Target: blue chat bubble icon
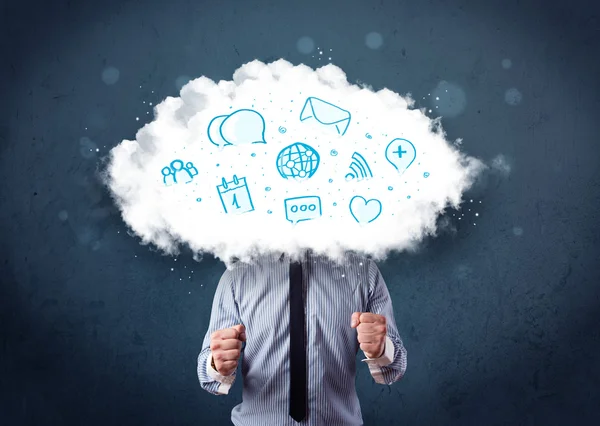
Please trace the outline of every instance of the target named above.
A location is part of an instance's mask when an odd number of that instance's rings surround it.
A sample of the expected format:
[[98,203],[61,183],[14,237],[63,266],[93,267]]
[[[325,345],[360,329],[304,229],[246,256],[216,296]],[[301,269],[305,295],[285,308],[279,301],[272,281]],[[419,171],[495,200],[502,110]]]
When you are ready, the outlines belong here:
[[261,114],[256,111],[248,109],[240,109],[228,115],[214,117],[209,124],[207,131],[209,139],[212,143],[220,147],[230,145],[238,146],[244,144],[266,143],[264,134],[265,130],[265,121]]
[[286,219],[294,224],[302,221],[311,220],[319,217],[322,215],[321,200],[319,196],[304,196],[300,197],[290,198],[284,200],[286,216]]
[[210,122],[208,128],[208,136],[210,141],[215,145],[220,147],[228,145],[231,145],[221,136],[220,129],[223,122],[228,116],[224,115],[222,116],[218,116],[213,118]]

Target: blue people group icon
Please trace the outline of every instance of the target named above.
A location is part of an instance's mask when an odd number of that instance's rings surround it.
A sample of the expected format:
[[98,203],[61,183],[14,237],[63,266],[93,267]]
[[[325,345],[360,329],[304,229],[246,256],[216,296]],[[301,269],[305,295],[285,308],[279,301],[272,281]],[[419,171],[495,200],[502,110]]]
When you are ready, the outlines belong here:
[[303,221],[311,220],[320,217],[322,214],[322,208],[320,196],[302,196],[300,197],[289,198],[284,200],[284,204],[286,219],[294,224]]
[[315,121],[324,126],[328,126],[335,129],[338,135],[344,135],[349,127],[351,116],[350,112],[321,99],[314,97],[308,97],[300,114],[300,121]]
[[350,172],[346,174],[345,178],[348,180],[356,179],[358,181],[365,179],[372,178],[373,174],[367,162],[363,156],[357,152],[354,152],[352,156],[352,161],[349,167],[350,168]]
[[161,173],[163,177],[163,181],[164,185],[169,186],[180,183],[189,183],[193,181],[194,176],[198,175],[198,171],[191,161],[186,163],[179,159],[171,161],[170,166],[166,166],[161,169]]
[[406,139],[395,138],[387,146],[385,152],[386,158],[399,173],[403,174],[414,161],[416,157],[416,148],[411,142]]
[[301,142],[297,142],[282,149],[278,155],[276,161],[276,166],[279,173],[284,179],[293,178],[299,178],[303,179],[312,177],[317,171],[320,161],[320,157],[317,151],[310,146]]
[[227,182],[225,178],[222,178],[221,184],[216,187],[223,207],[226,214],[239,214],[254,211],[254,207],[246,181],[246,177],[238,178],[235,174],[232,180]]
[[361,196],[354,196],[349,203],[349,207],[351,214],[356,221],[361,224],[371,223],[372,222],[379,217],[382,211],[382,205],[380,201],[376,199],[372,199],[368,200]]
[[217,146],[222,147],[232,145],[236,146],[246,144],[266,143],[265,138],[265,121],[262,115],[256,111],[251,109],[239,109],[228,115],[223,115],[215,117],[210,121],[207,131],[210,142]]

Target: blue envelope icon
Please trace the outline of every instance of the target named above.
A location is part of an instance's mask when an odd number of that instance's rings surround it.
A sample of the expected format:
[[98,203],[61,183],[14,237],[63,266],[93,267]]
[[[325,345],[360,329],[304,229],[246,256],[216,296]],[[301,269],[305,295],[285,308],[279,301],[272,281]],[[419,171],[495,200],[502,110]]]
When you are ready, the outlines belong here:
[[336,106],[319,98],[313,97],[308,97],[300,115],[300,121],[304,121],[313,118],[323,125],[330,126],[335,126],[338,134],[343,135],[345,134],[350,123],[351,116],[350,112]]

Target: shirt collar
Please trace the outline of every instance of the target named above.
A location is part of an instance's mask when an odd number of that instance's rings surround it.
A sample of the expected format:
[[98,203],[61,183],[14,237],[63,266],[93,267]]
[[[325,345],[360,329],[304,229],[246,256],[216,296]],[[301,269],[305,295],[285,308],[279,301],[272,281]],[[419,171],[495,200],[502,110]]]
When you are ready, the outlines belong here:
[[292,257],[288,253],[284,252],[279,252],[276,256],[279,262],[288,262],[294,259],[301,259],[302,261],[315,260],[331,260],[327,256],[323,254],[319,254],[310,249],[305,249],[307,250],[303,250],[301,255]]

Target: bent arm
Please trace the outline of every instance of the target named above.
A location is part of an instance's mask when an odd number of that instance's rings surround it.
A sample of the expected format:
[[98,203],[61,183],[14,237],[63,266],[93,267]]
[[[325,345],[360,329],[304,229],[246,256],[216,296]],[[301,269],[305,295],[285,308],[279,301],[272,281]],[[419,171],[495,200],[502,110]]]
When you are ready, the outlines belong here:
[[197,372],[201,387],[205,390],[212,394],[219,395],[224,395],[228,393],[235,380],[236,374],[236,370],[229,376],[224,376],[218,373],[212,365],[212,353],[210,347],[210,340],[211,334],[217,330],[228,328],[241,323],[239,312],[234,296],[232,274],[229,269],[224,272],[219,282],[214,296],[209,326],[203,341],[202,349],[198,357],[197,366]]
[[407,352],[398,331],[395,320],[391,298],[388,289],[378,268],[372,260],[369,260],[369,272],[370,294],[367,312],[383,315],[386,319],[387,331],[385,349],[381,357],[372,359],[368,357],[362,360],[368,365],[371,374],[377,383],[390,385],[395,382],[400,380],[404,375],[407,367]]

